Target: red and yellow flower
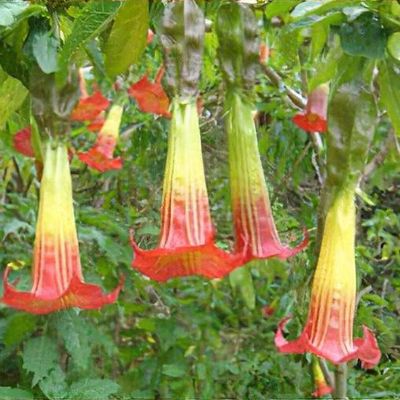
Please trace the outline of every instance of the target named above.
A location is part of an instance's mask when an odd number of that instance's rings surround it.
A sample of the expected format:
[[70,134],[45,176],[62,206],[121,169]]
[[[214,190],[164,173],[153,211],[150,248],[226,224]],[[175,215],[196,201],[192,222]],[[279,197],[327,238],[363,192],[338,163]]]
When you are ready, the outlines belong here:
[[9,268],[7,268],[4,277],[4,292],[2,302],[10,307],[36,314],[44,314],[70,307],[77,307],[85,309],[95,309],[111,303],[115,302],[121,288],[121,283],[111,294],[104,294],[99,286],[84,282],[81,267],[78,240],[74,217],[72,193],[72,186],[67,149],[64,144],[48,143],[46,150],[44,168],[41,184],[39,210],[34,248],[33,263],[33,285],[30,292],[20,291],[8,282]]
[[119,137],[119,132],[123,111],[123,107],[119,105],[115,104],[111,108],[105,122],[97,136],[97,139],[94,145],[89,151],[78,153],[80,160],[89,166],[101,172],[113,169],[118,169],[122,168],[122,162],[121,158],[113,158],[113,154]]
[[230,272],[242,263],[242,255],[236,255],[223,251],[214,244],[214,230],[211,219],[203,165],[196,101],[181,102],[176,99],[173,104],[173,113],[169,138],[167,160],[164,179],[164,188],[161,213],[162,225],[158,248],[151,250],[143,250],[132,240],[134,251],[133,267],[154,280],[163,281],[179,276],[200,275],[209,278],[221,278]]
[[308,97],[305,113],[296,114],[293,118],[293,122],[302,129],[307,132],[327,132],[327,114],[329,90],[329,83],[318,85],[314,90],[312,90]]
[[170,101],[161,84],[161,80],[164,73],[164,68],[161,66],[156,76],[154,82],[150,82],[146,74],[137,82],[132,85],[128,90],[129,95],[135,99],[139,108],[142,112],[151,113],[169,118],[171,118],[171,114],[169,110],[170,106]]
[[312,367],[314,382],[315,389],[312,395],[315,398],[319,398],[327,395],[333,392],[333,388],[327,383],[322,370],[318,361],[315,357],[313,360]]
[[236,251],[240,253],[244,251],[246,255],[245,262],[258,258],[276,257],[285,259],[296,254],[308,245],[308,236],[295,248],[284,246],[281,242],[274,222],[258,148],[257,137],[252,111],[252,105],[236,92],[230,94],[226,104],[226,128],[228,133],[231,197],[236,243]]
[[298,353],[311,352],[336,364],[343,363],[356,358],[360,359],[364,368],[371,368],[378,363],[381,355],[373,334],[368,328],[364,327],[364,338],[353,339],[353,325],[355,310],[356,293],[355,244],[355,208],[352,190],[343,190],[336,197],[327,214],[319,257],[313,282],[309,314],[305,327],[300,337],[296,340],[289,342],[283,337],[283,330],[288,318],[281,322],[275,337],[275,343],[279,351],[286,353]]

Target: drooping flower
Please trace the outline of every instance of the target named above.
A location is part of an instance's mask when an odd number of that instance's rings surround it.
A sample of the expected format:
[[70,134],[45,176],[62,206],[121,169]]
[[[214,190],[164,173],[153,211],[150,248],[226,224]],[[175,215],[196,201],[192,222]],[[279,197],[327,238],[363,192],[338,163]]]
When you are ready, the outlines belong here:
[[139,109],[143,112],[151,113],[169,118],[172,116],[169,110],[170,106],[170,101],[161,84],[161,80],[165,69],[161,67],[156,76],[154,83],[149,81],[148,77],[145,74],[139,81],[132,85],[128,90],[129,95],[133,97],[136,101]]
[[237,92],[231,92],[226,101],[226,128],[228,135],[231,195],[231,199],[236,241],[236,251],[241,252],[246,249],[246,262],[256,258],[262,258],[277,257],[283,259],[294,255],[306,247],[308,243],[308,236],[296,247],[292,248],[284,246],[281,242],[274,222],[258,148],[257,137],[252,111],[252,105]]
[[16,133],[15,134],[13,138],[13,143],[15,150],[24,155],[31,158],[34,158],[35,156],[34,150],[31,141],[32,134],[31,127],[29,126],[22,129]]
[[379,362],[380,352],[372,332],[367,328],[363,326],[364,338],[353,339],[353,323],[355,310],[356,290],[355,251],[354,247],[355,235],[355,208],[352,190],[345,190],[338,194],[328,211],[325,223],[320,252],[312,287],[311,300],[308,318],[304,329],[300,337],[296,340],[289,342],[283,337],[283,330],[288,319],[284,319],[280,324],[275,337],[275,343],[279,351],[286,353],[298,353],[311,352],[336,364],[343,363],[353,359],[360,358],[363,368],[371,368]]
[[83,122],[88,121],[92,121],[96,119],[102,111],[106,110],[110,104],[109,100],[103,96],[103,94],[98,90],[91,95],[86,97],[82,96],[76,106],[71,115],[71,120]]
[[154,32],[150,29],[148,29],[147,34],[147,44],[150,44],[153,40],[154,36]]
[[268,64],[269,59],[271,55],[271,50],[269,46],[265,43],[261,43],[259,49],[259,59],[261,64]]
[[327,383],[320,365],[318,359],[314,357],[312,364],[312,369],[314,381],[315,391],[311,394],[315,398],[319,398],[327,395],[333,392],[333,388]]
[[122,283],[110,294],[104,294],[99,286],[92,284],[85,283],[82,275],[77,234],[75,225],[72,194],[72,185],[67,150],[63,144],[49,143],[46,148],[44,169],[41,183],[39,211],[34,248],[33,263],[33,285],[30,292],[20,291],[8,282],[9,268],[7,268],[4,277],[4,292],[2,302],[13,308],[35,314],[44,314],[70,307],[77,307],[85,309],[95,309],[114,302],[118,296]]
[[113,158],[113,154],[117,143],[123,110],[122,106],[116,104],[112,106],[105,122],[98,134],[97,139],[93,147],[89,151],[78,153],[79,159],[90,167],[102,172],[113,169],[118,169],[122,168],[122,162],[121,158]]
[[306,109],[304,113],[297,114],[293,117],[293,121],[296,125],[302,129],[307,132],[327,132],[327,114],[329,90],[329,84],[321,84],[314,89],[309,95],[307,101]]
[[179,276],[200,275],[209,278],[221,278],[230,272],[236,267],[242,264],[242,255],[228,253],[217,247],[214,242],[214,231],[211,219],[203,165],[196,101],[181,102],[176,99],[173,103],[173,114],[169,136],[167,160],[164,179],[164,188],[161,212],[162,224],[158,248],[151,250],[141,250],[132,238],[134,253],[133,267],[154,280],[163,281]]

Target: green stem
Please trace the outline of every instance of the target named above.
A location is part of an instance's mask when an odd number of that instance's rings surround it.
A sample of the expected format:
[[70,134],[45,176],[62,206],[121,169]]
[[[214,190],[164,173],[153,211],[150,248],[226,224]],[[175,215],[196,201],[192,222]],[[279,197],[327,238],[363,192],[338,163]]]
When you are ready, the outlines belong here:
[[346,400],[347,398],[347,374],[348,370],[346,362],[337,366],[336,365],[335,374],[335,385],[333,395],[333,399],[338,400]]

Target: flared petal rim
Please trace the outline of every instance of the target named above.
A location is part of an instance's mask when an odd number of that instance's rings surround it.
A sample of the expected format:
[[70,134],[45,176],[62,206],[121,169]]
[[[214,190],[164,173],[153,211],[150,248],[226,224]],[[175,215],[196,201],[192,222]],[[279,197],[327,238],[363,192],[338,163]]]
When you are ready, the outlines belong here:
[[320,383],[322,384],[317,385],[314,392],[312,392],[312,397],[317,398],[319,398],[327,395],[332,393],[333,392],[333,388],[325,383]]
[[158,248],[151,250],[142,250],[135,242],[131,233],[131,242],[134,252],[134,259],[132,263],[132,267],[153,280],[160,282],[164,282],[172,278],[196,275],[211,279],[223,278],[235,269],[243,264],[244,255],[239,253],[233,254],[225,251],[217,247],[212,240],[203,245],[174,248]]
[[304,113],[306,114],[296,114],[292,119],[295,124],[300,128],[307,132],[318,132],[322,133],[327,131],[327,120],[316,114]]
[[106,110],[110,104],[110,101],[99,91],[97,91],[90,96],[80,99],[79,102],[73,111],[71,115],[71,120],[84,122],[85,121],[94,121],[101,112]]
[[18,291],[13,285],[8,282],[9,268],[7,268],[3,276],[4,293],[0,301],[10,307],[19,310],[38,315],[46,314],[68,308],[77,307],[83,309],[98,309],[106,305],[114,303],[117,299],[120,292],[124,284],[124,277],[121,277],[118,285],[113,291],[107,294],[103,292],[102,288],[97,285],[83,282],[75,275],[71,280],[68,289],[60,296],[56,298],[45,298],[34,293],[30,292]]
[[281,320],[278,326],[275,336],[275,345],[280,353],[285,353],[300,354],[308,352],[312,353],[337,365],[355,359],[360,359],[362,367],[366,369],[373,368],[380,360],[381,354],[375,338],[373,334],[367,327],[363,326],[363,338],[358,338],[354,339],[354,351],[349,353],[345,357],[335,356],[332,352],[326,351],[322,351],[311,344],[308,337],[306,330],[303,331],[299,338],[292,341],[287,341],[284,336],[283,330],[291,318],[290,316]]
[[151,82],[145,74],[139,81],[132,85],[128,90],[129,95],[135,99],[139,108],[142,112],[151,113],[163,116],[167,118],[171,118],[171,114],[169,110],[170,101],[157,77],[155,84]]
[[105,172],[109,170],[117,170],[122,168],[123,162],[121,158],[109,158],[102,153],[95,146],[87,152],[82,152],[78,153],[79,159],[90,167],[100,172]]

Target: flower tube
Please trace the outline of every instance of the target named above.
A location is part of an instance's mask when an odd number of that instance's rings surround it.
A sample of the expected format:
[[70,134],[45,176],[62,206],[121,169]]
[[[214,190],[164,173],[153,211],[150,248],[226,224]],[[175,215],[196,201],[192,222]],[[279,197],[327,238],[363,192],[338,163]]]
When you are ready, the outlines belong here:
[[281,242],[274,222],[258,148],[257,135],[252,114],[252,104],[245,99],[240,93],[232,91],[229,95],[226,102],[226,129],[228,134],[231,195],[232,208],[236,241],[236,252],[246,251],[245,263],[255,258],[262,258],[277,257],[285,259],[296,254],[308,245],[308,236],[296,247],[292,248],[284,246]]
[[122,169],[122,162],[121,158],[113,158],[113,154],[118,140],[121,121],[123,111],[123,107],[119,105],[113,105],[110,110],[105,122],[98,134],[97,139],[93,147],[89,151],[78,153],[79,159],[90,167],[102,172],[113,169]]
[[309,94],[307,101],[306,109],[305,113],[301,114],[297,114],[293,117],[293,121],[296,125],[302,129],[307,132],[327,132],[327,110],[328,106],[329,84],[325,83],[318,86]]
[[121,288],[121,284],[109,294],[104,294],[99,286],[85,283],[82,275],[77,234],[75,225],[72,194],[72,187],[67,150],[64,144],[48,143],[46,149],[44,169],[41,184],[39,210],[34,248],[33,265],[33,285],[30,292],[19,291],[8,282],[9,268],[7,268],[4,277],[4,293],[2,302],[13,308],[35,314],[44,314],[70,307],[77,307],[85,309],[97,309],[116,300]]
[[169,136],[167,160],[164,178],[164,187],[161,212],[162,225],[158,248],[153,250],[143,250],[132,240],[135,255],[132,266],[140,272],[157,281],[164,281],[178,276],[199,275],[209,278],[221,278],[230,272],[237,266],[241,265],[242,256],[228,253],[218,248],[214,242],[214,231],[210,215],[208,199],[203,165],[197,108],[195,100],[182,102],[177,99],[173,103],[173,112]]
[[371,368],[379,362],[380,352],[372,332],[368,328],[363,327],[364,338],[353,339],[353,323],[355,311],[356,291],[355,247],[355,208],[353,196],[353,190],[343,189],[336,196],[327,213],[324,228],[320,252],[312,287],[311,300],[308,318],[302,334],[296,341],[288,342],[283,335],[283,329],[288,319],[283,320],[280,324],[275,337],[275,344],[280,352],[289,353],[298,353],[311,352],[336,364],[343,363],[353,359],[360,358],[363,368]]

